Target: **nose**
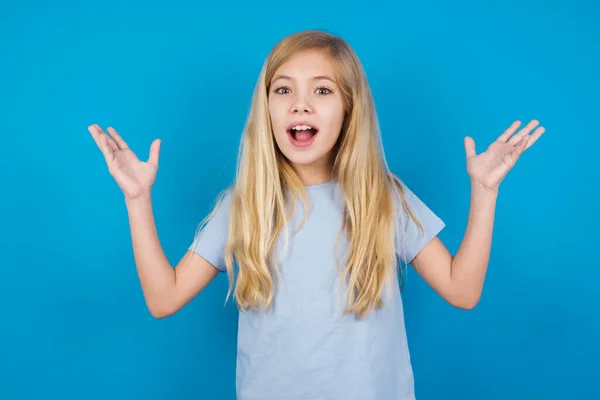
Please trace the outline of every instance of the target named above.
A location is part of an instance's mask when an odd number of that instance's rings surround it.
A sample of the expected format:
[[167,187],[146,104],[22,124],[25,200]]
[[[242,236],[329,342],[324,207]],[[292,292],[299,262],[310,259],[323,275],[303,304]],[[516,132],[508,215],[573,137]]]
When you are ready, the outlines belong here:
[[296,95],[292,104],[291,111],[293,113],[311,113],[313,112],[313,108],[309,98],[308,100],[307,95],[298,94],[297,97]]

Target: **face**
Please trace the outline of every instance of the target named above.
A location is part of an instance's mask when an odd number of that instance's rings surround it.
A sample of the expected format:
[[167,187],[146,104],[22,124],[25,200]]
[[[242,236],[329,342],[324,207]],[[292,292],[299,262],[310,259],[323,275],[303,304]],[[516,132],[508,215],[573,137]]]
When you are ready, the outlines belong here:
[[269,108],[275,140],[279,148],[305,183],[312,179],[330,179],[331,169],[334,155],[332,150],[340,134],[344,116],[343,100],[340,88],[334,78],[334,66],[325,53],[317,51],[306,51],[297,54],[281,66],[274,74],[269,93]]

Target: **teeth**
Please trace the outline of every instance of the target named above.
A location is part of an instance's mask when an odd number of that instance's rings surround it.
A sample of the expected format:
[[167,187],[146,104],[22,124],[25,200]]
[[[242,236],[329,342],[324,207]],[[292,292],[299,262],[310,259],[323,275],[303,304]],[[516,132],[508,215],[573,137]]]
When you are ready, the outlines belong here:
[[313,128],[307,125],[298,125],[296,126],[295,126],[291,129],[298,130],[306,130],[311,129]]

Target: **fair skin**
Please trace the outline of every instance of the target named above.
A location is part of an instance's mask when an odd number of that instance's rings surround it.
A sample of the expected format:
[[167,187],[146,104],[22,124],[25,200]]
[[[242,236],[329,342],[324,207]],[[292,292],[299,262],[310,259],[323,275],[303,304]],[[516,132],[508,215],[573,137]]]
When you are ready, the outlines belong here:
[[[539,122],[534,120],[518,133],[514,134],[520,123],[516,121],[482,154],[476,156],[473,138],[465,138],[465,147],[467,155],[467,170],[471,179],[471,200],[469,217],[465,234],[461,246],[454,257],[438,237],[434,238],[410,263],[429,285],[449,303],[459,308],[472,309],[478,302],[481,295],[490,255],[496,200],[499,184],[525,149],[530,147],[545,131],[541,126],[529,135]],[[343,101],[338,86],[333,78],[335,67],[324,53],[316,51],[306,51],[298,54],[280,67],[273,77],[269,105],[276,142],[305,185],[317,184],[331,180],[332,148],[339,135],[344,115]],[[290,142],[286,128],[291,123],[299,120],[312,122],[320,129],[313,144],[306,148],[297,149]]]
[[174,268],[170,265],[159,240],[152,208],[151,188],[156,176],[161,142],[157,139],[152,143],[147,161],[141,161],[130,149],[127,143],[111,126],[106,134],[96,123],[87,128],[104,156],[109,172],[124,193],[129,220],[135,262],[145,300],[150,313],[157,318],[163,318],[175,313],[206,287],[218,275],[218,270],[202,257],[188,250]]
[[500,182],[515,165],[522,153],[536,142],[546,130],[536,120],[532,120],[522,129],[517,131],[521,121],[514,121],[483,153],[476,155],[475,144],[472,138],[466,137],[464,141],[467,169],[471,182],[470,208],[466,230],[457,254],[453,257],[438,237],[434,238],[410,263],[415,269],[432,288],[451,304],[459,308],[468,309],[475,307],[480,298],[489,261],[496,204]]
[[[109,127],[105,133],[96,123],[87,128],[104,156],[109,172],[124,193],[129,220],[135,262],[147,307],[155,318],[163,318],[174,314],[198,294],[215,278],[219,271],[201,256],[188,250],[174,268],[170,265],[159,240],[153,213],[151,191],[157,174],[161,141],[157,139],[152,143],[147,161],[140,160],[114,128]],[[296,57],[278,70],[272,88],[278,92],[271,95],[269,105],[275,127],[274,132],[276,140],[306,185],[318,184],[331,180],[332,148],[338,138],[343,120],[343,109],[340,92],[333,78],[333,69],[331,63],[319,54],[309,52],[300,57]],[[319,129],[314,144],[303,150],[291,146],[287,134],[286,126],[301,119]]]
[[[530,148],[544,132],[544,127],[537,127],[538,122],[534,120],[517,132],[520,122],[516,121],[484,152],[477,156],[472,138],[465,138],[466,164],[471,183],[470,210],[465,234],[456,255],[452,255],[436,236],[410,263],[429,285],[447,301],[458,308],[471,309],[477,304],[481,295],[489,259],[496,202],[500,183],[526,149]],[[106,133],[94,123],[87,128],[103,154],[109,171],[123,192],[128,213],[135,261],[147,306],[154,317],[161,318],[174,314],[205,288],[218,275],[218,270],[198,254],[188,250],[174,268],[169,264],[159,240],[152,209],[151,188],[156,178],[161,143],[158,139],[152,143],[147,161],[141,161],[117,132],[109,126]],[[326,57],[314,52],[304,52],[291,59],[278,70],[272,82],[269,104],[275,140],[306,186],[331,181],[332,149],[339,135],[343,119],[343,104],[339,88],[333,77],[333,66]],[[299,120],[319,129],[310,147],[298,147],[291,144],[287,128]]]
[[[306,51],[297,54],[279,67],[272,78],[269,94],[269,108],[273,129],[273,134],[277,145],[305,185],[314,185],[332,180],[331,173],[334,155],[332,149],[339,137],[344,117],[344,107],[341,91],[334,77],[335,67],[326,55],[319,51]],[[306,147],[294,146],[287,128],[299,124],[307,124],[319,129],[313,143]]]

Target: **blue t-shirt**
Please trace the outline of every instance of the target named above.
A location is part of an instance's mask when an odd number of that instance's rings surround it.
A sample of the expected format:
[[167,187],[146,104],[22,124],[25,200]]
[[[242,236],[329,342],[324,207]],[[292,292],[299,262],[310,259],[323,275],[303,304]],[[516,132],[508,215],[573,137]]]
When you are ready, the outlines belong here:
[[[403,308],[398,279],[394,280],[390,301],[384,296],[384,307],[371,312],[366,319],[360,320],[354,315],[341,316],[345,307],[344,296],[338,294],[339,271],[334,252],[342,224],[343,200],[337,181],[307,187],[311,202],[310,214],[304,227],[290,238],[286,248],[283,233],[276,249],[281,274],[275,285],[274,302],[268,311],[239,311],[236,387],[238,400],[405,400],[414,399],[413,375],[405,330]],[[422,224],[425,232],[422,238],[417,226],[402,207],[398,205],[401,235],[396,234],[396,254],[406,264],[444,227],[444,223],[404,185],[408,203]],[[230,198],[228,193],[212,218],[189,247],[224,272],[223,251],[228,232],[228,214]],[[290,227],[292,233],[302,220],[304,207],[299,203]],[[340,251],[348,244],[342,240]]]

